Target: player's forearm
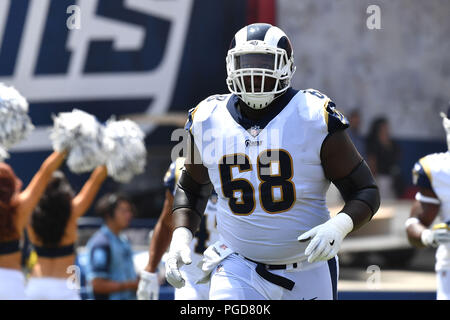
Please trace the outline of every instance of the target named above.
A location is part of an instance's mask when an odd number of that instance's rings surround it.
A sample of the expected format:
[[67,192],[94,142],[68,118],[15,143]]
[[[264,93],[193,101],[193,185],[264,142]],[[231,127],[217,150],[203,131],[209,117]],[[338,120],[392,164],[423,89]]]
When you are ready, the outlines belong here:
[[[405,223],[406,231],[408,239],[411,245],[418,248],[422,248],[426,246],[422,241],[422,234],[432,223],[436,217],[439,210],[439,206],[431,204],[423,203],[416,200],[413,204],[411,208],[411,212],[410,217]],[[420,190],[426,194],[429,194],[424,190],[422,189]]]
[[357,230],[364,225],[369,222],[373,214],[371,208],[365,203],[361,201],[357,200],[349,200],[345,205],[341,212],[345,212],[346,214],[350,216],[353,222],[353,231]]
[[176,192],[174,197],[172,218],[174,230],[179,227],[185,227],[191,230],[193,235],[198,229],[207,204],[208,200],[213,188],[211,183],[209,180],[205,183],[199,183],[185,168],[182,173],[178,182]]
[[418,222],[407,227],[406,232],[407,230],[407,235],[409,243],[413,246],[418,248],[422,248],[426,246],[422,243],[421,237],[422,233],[426,228]]
[[192,234],[196,234],[194,233],[199,229],[201,221],[201,219],[200,215],[193,210],[188,208],[179,208],[173,212],[173,216],[174,230],[179,227],[185,227],[191,230]]
[[150,245],[149,252],[149,261],[145,271],[152,273],[156,272],[158,265],[162,258],[162,257],[169,246],[172,236],[172,229],[167,225],[162,223],[158,223],[155,227]]
[[380,194],[378,188],[371,172],[365,161],[361,161],[348,175],[343,178],[335,180],[333,182],[340,192],[346,204],[342,210],[352,218],[354,224],[353,231],[370,221],[373,216],[378,210],[380,206]]

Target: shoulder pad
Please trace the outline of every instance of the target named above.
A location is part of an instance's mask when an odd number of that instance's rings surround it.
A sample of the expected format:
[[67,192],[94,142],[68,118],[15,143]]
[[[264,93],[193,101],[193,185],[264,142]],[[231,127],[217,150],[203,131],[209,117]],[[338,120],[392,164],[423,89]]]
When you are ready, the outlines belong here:
[[318,107],[322,108],[323,112],[323,116],[329,133],[335,132],[339,130],[343,130],[349,127],[349,122],[345,117],[340,111],[336,109],[335,103],[327,96],[319,91],[314,89],[301,90],[304,94],[313,99],[311,103],[312,103]]
[[348,128],[349,127],[349,123],[347,119],[345,117],[340,111],[336,109],[335,103],[332,100],[328,99],[328,100],[325,104],[324,109],[324,113],[325,121],[327,125],[329,134],[340,130],[344,130]]
[[191,131],[194,121],[201,122],[205,120],[209,117],[216,107],[218,102],[224,101],[228,99],[230,95],[214,95],[207,98],[202,101],[194,108],[190,109],[188,113],[188,117],[187,121],[185,125],[185,130]]
[[164,187],[170,191],[172,194],[175,188],[175,177],[176,163],[174,162],[172,162],[170,166],[166,172],[163,182],[164,182]]
[[322,93],[318,90],[310,88],[309,89],[303,90],[302,91],[303,93],[312,95],[313,96],[319,99],[329,99],[326,95]]
[[427,157],[423,157],[425,158],[422,158],[417,162],[415,164],[412,171],[413,184],[419,187],[427,188],[432,190],[432,183],[431,185],[432,178],[430,169]]
[[179,179],[182,170],[184,166],[185,158],[183,157],[179,157],[173,162],[171,164],[164,177],[164,184],[165,188],[169,190],[173,194],[175,190],[175,187]]

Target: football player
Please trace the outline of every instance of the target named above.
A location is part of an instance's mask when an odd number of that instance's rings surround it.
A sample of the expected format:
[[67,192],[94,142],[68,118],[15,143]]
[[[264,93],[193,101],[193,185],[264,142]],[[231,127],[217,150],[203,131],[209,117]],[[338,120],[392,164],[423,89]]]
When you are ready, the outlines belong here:
[[[406,230],[408,238],[411,244],[416,247],[437,247],[435,268],[437,275],[437,300],[450,300],[450,233],[449,229],[450,221],[450,151],[444,153],[436,153],[425,156],[418,161],[413,168],[413,182],[419,188],[419,192],[415,195],[415,201],[412,207],[410,215],[406,222]],[[450,150],[450,105],[447,114],[442,114],[444,127],[447,134],[447,143]],[[438,215],[444,223],[430,227]]]
[[[186,283],[180,271],[181,266],[192,263],[189,245],[199,225],[210,192],[213,186],[218,195],[217,226],[221,239],[206,250],[202,271],[211,273],[209,299],[237,299],[241,300],[276,299],[337,299],[338,264],[335,258],[345,235],[369,222],[380,206],[379,192],[369,168],[356,149],[345,131],[349,124],[328,97],[316,90],[296,90],[291,87],[291,79],[295,70],[293,49],[287,36],[280,28],[267,24],[258,23],[244,27],[235,34],[226,58],[227,84],[231,94],[213,96],[206,99],[190,112],[186,127],[191,137],[188,155],[178,183],[173,206],[174,230],[166,263],[166,280],[178,289]],[[345,201],[343,209],[331,219],[324,197],[331,181],[339,189]]]
[[[164,178],[164,183],[166,190],[166,195],[162,213],[155,227],[149,249],[149,259],[146,268],[142,271],[137,294],[139,300],[157,300],[159,295],[159,285],[156,270],[164,254],[168,248],[172,237],[172,218],[171,211],[173,204],[173,199],[177,183],[184,165],[185,158],[179,157],[176,161],[172,162]],[[205,211],[204,217],[200,224],[199,229],[190,245],[190,249],[192,253],[192,264],[184,266],[180,271],[186,281],[186,285],[181,288],[175,289],[175,300],[207,300],[209,295],[209,285],[194,283],[203,276],[198,265],[202,259],[202,255],[207,246],[215,242],[217,238],[216,221],[215,214],[217,210],[216,206],[217,202],[217,194],[212,192]]]

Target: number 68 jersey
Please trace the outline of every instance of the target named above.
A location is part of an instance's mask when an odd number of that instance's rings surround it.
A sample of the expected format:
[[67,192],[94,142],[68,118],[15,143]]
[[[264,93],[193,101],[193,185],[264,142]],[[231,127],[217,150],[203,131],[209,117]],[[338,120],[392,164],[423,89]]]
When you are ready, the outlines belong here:
[[272,103],[270,112],[261,120],[253,121],[242,116],[238,111],[238,97],[232,94],[212,96],[202,102],[191,111],[185,128],[191,132],[202,159],[193,159],[197,163],[202,163],[208,170],[210,179],[218,195],[218,203],[216,217],[218,231],[227,245],[237,252],[250,259],[268,264],[286,264],[305,260],[304,250],[307,244],[298,242],[297,237],[304,232],[327,221],[330,217],[326,204],[325,197],[330,182],[324,175],[320,157],[321,146],[328,134],[348,127],[348,121],[335,109],[333,101],[314,89],[298,91],[290,89]]

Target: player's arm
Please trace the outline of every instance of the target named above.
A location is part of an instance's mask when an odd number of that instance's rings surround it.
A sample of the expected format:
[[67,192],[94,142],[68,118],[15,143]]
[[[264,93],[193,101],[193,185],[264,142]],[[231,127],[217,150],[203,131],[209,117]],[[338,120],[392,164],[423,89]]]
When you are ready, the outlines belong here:
[[156,225],[155,226],[149,248],[149,255],[148,264],[141,273],[141,276],[137,292],[137,296],[139,300],[157,300],[159,297],[159,284],[158,277],[156,273],[157,267],[161,260],[163,255],[169,246],[173,233],[172,218],[173,194],[169,189],[166,189],[165,198],[163,209]]
[[158,265],[163,255],[166,251],[169,246],[172,236],[173,229],[172,218],[172,209],[174,196],[167,188],[165,194],[165,199],[162,212],[154,229],[153,234],[149,248],[149,260],[147,265],[144,270],[150,273],[155,273]]
[[145,268],[140,273],[141,276],[137,292],[137,296],[139,300],[157,300],[159,297],[159,283],[158,276],[156,272],[158,266],[171,241],[173,232],[172,216],[173,198],[173,194],[177,180],[177,174],[179,170],[177,163],[183,159],[179,158],[171,164],[164,177],[164,185],[166,189],[165,194],[165,199],[162,211],[153,231],[153,233],[149,247],[149,253],[148,262]]
[[410,215],[405,224],[407,236],[410,243],[415,247],[436,246],[443,242],[447,242],[450,241],[450,235],[447,229],[442,229],[432,230],[428,229],[435,219],[440,209],[440,201],[433,189],[432,182],[431,184],[432,179],[428,157],[424,157],[417,162],[412,170],[413,184],[419,188],[419,192],[416,195],[411,211]]
[[439,201],[436,195],[433,190],[425,187],[420,187],[419,192],[421,196],[415,200],[411,209],[410,217],[406,223],[406,230],[409,242],[414,246],[419,248],[427,246],[422,242],[422,235],[425,230],[428,230],[428,228],[432,223],[435,219],[439,211],[440,207]]
[[107,169],[104,165],[96,168],[91,174],[90,178],[86,182],[83,187],[77,195],[73,198],[72,203],[72,216],[76,218],[81,216],[88,210],[95,198],[101,186],[107,177]]
[[326,107],[328,129],[329,133],[322,145],[320,156],[325,176],[338,188],[345,202],[343,209],[335,216],[326,222],[315,227],[298,237],[299,242],[311,241],[304,250],[309,262],[332,259],[338,252],[341,244],[347,234],[367,223],[378,210],[380,203],[380,195],[372,174],[367,164],[362,158],[344,129],[348,127],[348,123],[342,115],[335,108],[328,100]]
[[57,152],[55,151],[45,160],[24,191],[19,194],[18,216],[19,216],[21,226],[25,226],[28,222],[31,214],[38,203],[48,184],[51,179],[53,172],[61,166],[66,156],[66,152]]
[[206,207],[208,200],[213,188],[209,176],[207,169],[201,162],[200,154],[194,143],[192,136],[188,135],[188,141],[187,146],[188,150],[184,168],[178,181],[173,206],[173,223],[174,229],[184,227],[188,229],[194,234],[198,229]]
[[352,232],[368,222],[377,211],[380,205],[380,198],[379,191],[372,174],[366,162],[363,160],[345,131],[339,130],[329,136],[323,143],[321,155],[322,164],[325,175],[339,190],[346,204],[341,211],[351,217],[353,224]]
[[172,216],[174,229],[166,264],[166,278],[169,283],[176,288],[180,288],[184,286],[185,282],[179,270],[182,265],[191,263],[191,251],[189,245],[192,240],[194,234],[198,229],[210,195],[213,188],[209,178],[207,169],[201,162],[200,154],[197,149],[189,133],[188,144],[188,150],[184,168],[177,184],[176,192],[174,197],[173,212]]

